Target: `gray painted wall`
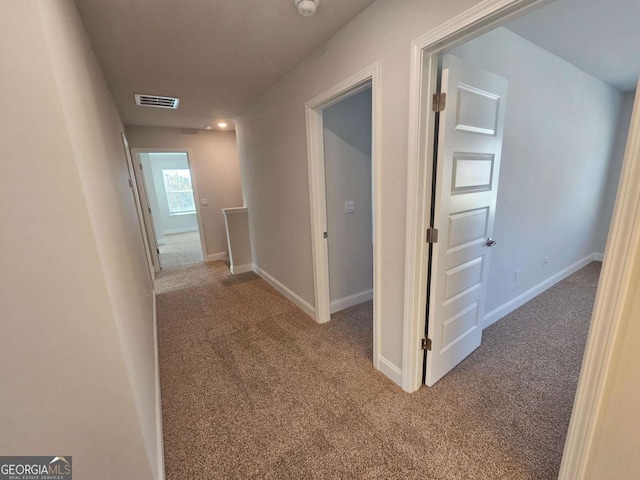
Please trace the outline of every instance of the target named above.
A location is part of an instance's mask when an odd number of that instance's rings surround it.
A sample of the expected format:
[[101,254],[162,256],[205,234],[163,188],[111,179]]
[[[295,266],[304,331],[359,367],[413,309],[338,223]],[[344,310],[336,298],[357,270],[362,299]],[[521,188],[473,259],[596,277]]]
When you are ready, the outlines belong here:
[[600,221],[601,228],[597,229],[596,236],[596,250],[601,253],[604,253],[616,198],[629,130],[634,101],[636,93],[634,92],[625,93],[617,128],[616,137],[612,158],[609,168],[607,179],[607,184],[602,205]]
[[[619,91],[504,28],[499,28],[454,49],[455,55],[505,78],[509,81],[502,159],[494,235],[498,243],[492,253],[486,307],[487,313],[576,262],[598,250],[597,236],[608,229],[610,214],[605,226],[601,221],[601,210],[605,197],[623,97]],[[513,281],[516,269],[520,269],[517,284]],[[549,257],[549,262],[544,266],[543,257]]]
[[0,118],[3,170],[0,209],[0,228],[4,235],[0,256],[0,304],[3,310],[0,325],[0,376],[3,385],[0,400],[0,449],[5,455],[50,454],[61,451],[74,456],[74,477],[95,479],[130,478],[145,480],[159,477],[158,441],[162,438],[156,427],[155,376],[152,284],[128,176],[121,134],[124,128],[73,1],[26,0],[4,3],[0,23],[0,43],[3,63],[0,87],[3,97],[3,113]]
[[[371,152],[372,126],[371,89],[369,88],[328,108],[323,111],[325,166],[329,259],[330,287],[331,302],[372,289],[373,285],[372,205],[371,176]],[[355,212],[346,214],[344,204],[348,201],[355,201]]]

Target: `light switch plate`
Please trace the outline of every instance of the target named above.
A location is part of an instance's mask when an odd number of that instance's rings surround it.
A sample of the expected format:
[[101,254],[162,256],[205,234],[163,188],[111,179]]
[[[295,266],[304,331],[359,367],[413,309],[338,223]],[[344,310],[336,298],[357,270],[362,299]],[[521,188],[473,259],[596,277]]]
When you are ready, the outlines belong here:
[[353,201],[348,201],[346,202],[345,203],[345,210],[344,208],[345,213],[354,213],[355,211],[355,202]]
[[201,198],[200,199],[200,204],[203,206],[208,206],[209,202],[208,203],[208,198],[203,198],[205,197]]

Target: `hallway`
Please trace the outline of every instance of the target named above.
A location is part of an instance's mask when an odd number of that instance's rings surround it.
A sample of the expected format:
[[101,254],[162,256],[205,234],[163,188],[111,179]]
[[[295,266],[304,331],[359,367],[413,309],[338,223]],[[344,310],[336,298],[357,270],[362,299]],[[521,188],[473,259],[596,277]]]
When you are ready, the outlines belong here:
[[372,368],[371,302],[340,312],[329,324],[318,325],[253,273],[231,276],[225,263],[200,264],[161,274],[156,283],[166,473],[168,480],[230,478],[310,478],[549,479],[557,477],[601,265],[591,264],[484,331],[483,345],[434,387],[409,395]]

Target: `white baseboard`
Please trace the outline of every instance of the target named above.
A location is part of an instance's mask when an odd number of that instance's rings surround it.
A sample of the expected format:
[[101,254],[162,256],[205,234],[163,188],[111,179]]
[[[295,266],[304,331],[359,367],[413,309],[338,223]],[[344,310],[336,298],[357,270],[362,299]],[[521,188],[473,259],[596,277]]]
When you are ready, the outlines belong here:
[[354,294],[331,302],[331,306],[330,310],[331,314],[373,299],[373,288],[365,291]]
[[186,227],[174,229],[165,230],[163,235],[169,235],[173,234],[186,233],[191,232],[198,231],[198,227],[196,226],[194,227]]
[[220,252],[216,253],[207,255],[206,262],[221,261],[228,261],[228,257],[227,252]]
[[402,370],[382,356],[378,356],[378,362],[377,369],[390,379],[396,384],[400,387],[402,387]]
[[163,437],[162,417],[161,398],[159,363],[158,335],[157,320],[157,314],[156,293],[153,289],[153,323],[154,345],[155,373],[155,398],[156,420],[156,437],[157,459],[157,480],[165,480],[164,458]]
[[483,329],[488,327],[545,291],[551,287],[592,262],[598,254],[594,253],[589,255],[569,266],[559,272],[536,285],[509,301],[490,312],[485,315],[482,324]]
[[593,261],[597,261],[602,262],[604,259],[604,253],[594,253],[593,256]]
[[316,313],[315,308],[287,287],[261,268],[254,264],[252,267],[253,271],[268,283],[296,305],[315,321],[316,318]]
[[235,266],[231,266],[230,269],[232,274],[239,274],[253,271],[253,265],[251,264],[247,264],[245,265]]

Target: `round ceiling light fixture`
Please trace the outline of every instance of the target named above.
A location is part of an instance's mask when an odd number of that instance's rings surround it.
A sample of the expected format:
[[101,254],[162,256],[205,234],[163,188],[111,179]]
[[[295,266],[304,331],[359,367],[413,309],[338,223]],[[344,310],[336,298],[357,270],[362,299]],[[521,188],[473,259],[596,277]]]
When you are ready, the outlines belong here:
[[221,128],[226,128],[228,124],[225,122],[220,122],[216,125]]
[[294,0],[294,3],[298,10],[301,15],[305,17],[311,16],[316,13],[317,9],[319,5],[319,0]]

